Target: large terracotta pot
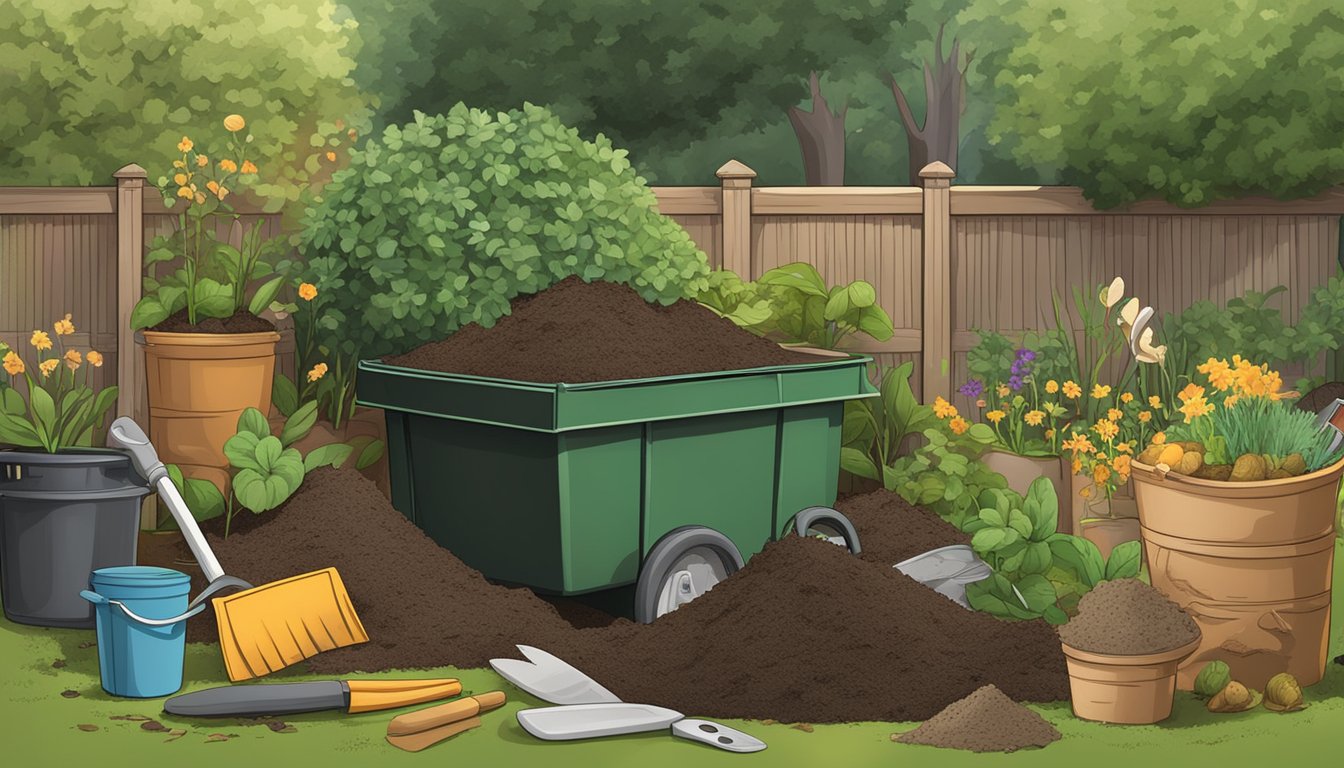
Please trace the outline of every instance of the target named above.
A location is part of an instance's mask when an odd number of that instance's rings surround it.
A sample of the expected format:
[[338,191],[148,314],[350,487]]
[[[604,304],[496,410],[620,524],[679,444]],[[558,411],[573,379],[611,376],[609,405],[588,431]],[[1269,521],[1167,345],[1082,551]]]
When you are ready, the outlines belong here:
[[1181,667],[1178,684],[1187,690],[1204,664],[1216,659],[1228,663],[1233,679],[1260,690],[1275,673],[1291,672],[1303,686],[1320,681],[1327,663],[1337,490],[1344,465],[1343,461],[1301,477],[1242,483],[1212,481],[1165,473],[1138,462],[1132,464],[1146,559],[1153,585],[1191,614],[1204,633],[1200,647]]
[[144,331],[150,424],[148,431],[162,461],[179,465],[185,477],[208,479],[228,495],[230,483],[228,463],[223,453],[224,443],[236,433],[238,417],[248,407],[269,411],[275,362],[275,347],[281,336],[274,331],[234,334],[209,334]]
[[1032,482],[1041,477],[1047,478],[1054,488],[1058,502],[1058,512],[1057,533],[1073,533],[1069,499],[1070,489],[1064,480],[1068,472],[1066,462],[1057,456],[1041,457],[1026,456],[995,449],[984,454],[981,459],[987,468],[1004,476],[1010,489],[1025,496]]
[[1164,652],[1139,656],[1124,656],[1086,652],[1061,643],[1070,679],[1071,703],[1074,714],[1081,719],[1118,724],[1150,724],[1165,720],[1171,713],[1175,689],[1178,664],[1195,650],[1200,641],[1193,641],[1178,648]]

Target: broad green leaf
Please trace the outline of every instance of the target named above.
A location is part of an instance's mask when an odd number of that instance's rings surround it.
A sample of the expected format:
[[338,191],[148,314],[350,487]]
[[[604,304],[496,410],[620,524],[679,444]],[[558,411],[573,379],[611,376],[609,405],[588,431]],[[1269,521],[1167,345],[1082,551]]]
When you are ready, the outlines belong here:
[[256,445],[253,453],[256,464],[260,467],[261,474],[268,474],[272,472],[285,449],[280,439],[268,434],[259,440]]
[[1070,620],[1068,614],[1056,605],[1051,605],[1045,609],[1042,615],[1044,620],[1052,626],[1059,626],[1067,623]]
[[840,465],[842,469],[858,476],[874,480],[881,480],[878,469],[873,461],[865,452],[849,447],[842,447],[840,454]]
[[255,513],[259,513],[271,508],[269,504],[269,496],[264,477],[261,473],[248,467],[238,472],[233,481],[233,492],[242,506]]
[[146,295],[138,301],[132,311],[130,322],[132,331],[153,327],[166,320],[170,314],[156,295]]
[[305,469],[302,457],[296,449],[286,448],[276,460],[272,468],[272,475],[283,479],[288,489],[288,495],[299,489],[305,476]]
[[280,441],[286,447],[290,446],[307,436],[317,421],[318,402],[314,400],[310,400],[299,407],[288,417],[281,430]]
[[193,517],[199,521],[205,521],[223,515],[226,507],[225,497],[214,483],[200,478],[188,478],[185,482],[185,490],[183,494]]
[[298,405],[299,398],[297,388],[293,380],[281,372],[277,372],[273,380],[272,397],[272,403],[282,415],[288,417],[294,412]]
[[1142,560],[1142,543],[1136,540],[1121,543],[1114,547],[1106,564],[1105,573],[1105,580],[1136,578],[1139,573]]
[[327,466],[339,468],[349,457],[355,448],[347,443],[332,443],[315,448],[304,457],[303,464],[305,472],[311,472],[317,468]]
[[257,445],[260,439],[253,433],[246,431],[240,431],[228,439],[223,447],[223,451],[231,466],[236,469],[250,469],[260,472],[264,469],[257,461],[255,457]]
[[1044,576],[1037,574],[1024,576],[1016,582],[1015,586],[1026,602],[1029,608],[1036,613],[1042,613],[1056,602],[1056,594],[1053,586]]
[[250,433],[259,439],[271,435],[270,425],[264,414],[256,408],[247,408],[240,415],[237,425],[237,431]]
[[39,447],[43,445],[41,437],[31,423],[20,416],[9,413],[0,413],[0,442],[18,447]]
[[1096,545],[1089,540],[1067,534],[1055,533],[1048,540],[1055,563],[1073,572],[1081,582],[1089,588],[1093,587],[1104,578],[1105,562]]
[[847,289],[848,295],[848,302],[851,307],[862,309],[870,307],[874,305],[876,301],[876,292],[873,286],[869,283],[863,280],[857,280],[849,284]]
[[1008,518],[997,509],[992,508],[982,508],[979,513],[979,518],[987,524],[994,527],[1003,528],[1008,525]]
[[972,548],[979,553],[989,553],[1009,542],[1011,537],[1016,538],[1017,534],[1009,529],[1000,527],[990,527],[975,533],[972,539]]
[[1056,532],[1058,520],[1058,501],[1053,484],[1046,477],[1037,477],[1030,485],[1024,501],[1024,508],[1030,519],[1034,532],[1031,537],[1038,540],[1044,540]]
[[1020,567],[1020,571],[1025,574],[1044,574],[1052,565],[1053,559],[1049,543],[1042,541],[1034,541],[1028,543],[1025,548],[1023,560]]
[[967,593],[968,601],[975,610],[985,612],[998,617],[1023,620],[1036,618],[1037,614],[1024,605],[1013,590],[1013,584],[1000,574],[993,574],[990,578],[967,585]]
[[254,315],[260,315],[270,304],[278,294],[284,280],[284,276],[277,276],[258,287],[248,306],[248,311]]
[[894,334],[893,324],[889,316],[881,306],[875,304],[862,310],[859,318],[858,329],[878,341],[885,341],[891,338]]
[[31,412],[33,416],[33,424],[40,438],[47,444],[54,436],[53,431],[56,419],[56,405],[50,393],[41,387],[30,387],[29,395]]
[[777,285],[796,289],[813,296],[827,297],[827,289],[824,281],[814,266],[805,262],[794,262],[769,270],[761,276],[757,282],[762,285]]
[[851,305],[848,291],[842,289],[834,290],[829,297],[825,305],[823,316],[826,321],[833,322],[837,321],[850,311]]
[[0,398],[0,410],[6,413],[19,416],[26,415],[27,411],[27,403],[17,389],[5,385],[3,390],[3,394]]
[[994,443],[997,438],[993,430],[990,426],[983,423],[977,423],[972,425],[965,434],[972,440],[982,445],[988,445]]
[[[358,470],[363,470],[377,463],[383,457],[385,450],[385,444],[383,440],[377,439],[370,439],[368,443],[364,445],[359,450],[358,456],[354,466]],[[352,441],[352,447],[358,447],[358,444]]]

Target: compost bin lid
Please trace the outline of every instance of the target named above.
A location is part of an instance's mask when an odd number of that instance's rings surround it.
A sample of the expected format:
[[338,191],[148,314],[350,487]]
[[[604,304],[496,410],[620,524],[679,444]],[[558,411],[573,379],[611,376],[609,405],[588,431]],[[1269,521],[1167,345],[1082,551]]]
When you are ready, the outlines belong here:
[[188,575],[175,570],[160,567],[135,565],[137,566],[120,566],[98,569],[92,572],[91,581],[95,587],[106,586],[133,587],[154,587],[163,588],[177,586],[188,587],[190,579]]

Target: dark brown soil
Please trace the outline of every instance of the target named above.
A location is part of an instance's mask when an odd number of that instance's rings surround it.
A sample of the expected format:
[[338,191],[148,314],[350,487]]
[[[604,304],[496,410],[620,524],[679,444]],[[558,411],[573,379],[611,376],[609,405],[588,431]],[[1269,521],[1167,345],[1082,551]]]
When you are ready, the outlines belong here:
[[1122,579],[1102,582],[1080,600],[1077,615],[1059,629],[1059,637],[1067,644],[1080,650],[1103,654],[1126,655],[1145,655],[1175,649],[1198,638],[1201,632],[1191,617],[1154,588],[1136,579]]
[[[964,609],[879,562],[865,562],[826,542],[790,537],[768,546],[743,569],[701,598],[647,627],[620,618],[604,627],[589,614],[565,610],[591,629],[575,629],[549,604],[527,591],[490,584],[393,510],[373,484],[353,471],[326,469],[311,474],[300,493],[251,531],[211,542],[227,571],[257,584],[327,566],[337,566],[372,642],[322,654],[308,661],[311,672],[328,675],[447,665],[478,668],[495,656],[517,657],[515,643],[536,644],[568,660],[627,700],[660,705],[701,716],[769,718],[791,722],[922,719],[990,682],[1022,701],[1052,701],[1068,697],[1068,682],[1057,636],[1042,622],[1008,623]],[[214,633],[212,618],[189,622],[189,639],[200,640]],[[877,516],[864,526],[873,536],[884,518]]]
[[388,357],[387,362],[400,366],[453,373],[547,383],[572,383],[666,376],[678,374],[732,370],[819,361],[819,357],[782,348],[741,328],[694,302],[683,300],[668,306],[647,303],[630,287],[603,281],[588,283],[572,276],[539,293],[517,297],[512,303],[511,313],[489,329],[475,323],[464,327],[444,340],[426,344],[400,356]]
[[1061,738],[1061,734],[1040,715],[1014,701],[993,685],[985,685],[966,698],[953,703],[915,729],[897,737],[897,742],[967,750],[975,752],[1012,752],[1020,749],[1044,747]]
[[1344,398],[1344,382],[1327,382],[1302,396],[1295,404],[1297,408],[1314,413],[1318,413],[1324,408],[1335,400]]
[[243,309],[238,310],[228,318],[202,318],[194,325],[189,322],[187,310],[183,308],[149,330],[164,332],[220,334],[261,332],[276,330],[274,324]]
[[835,508],[843,513],[856,526],[861,546],[861,557],[872,562],[892,565],[931,550],[956,544],[970,544],[971,537],[943,520],[935,513],[909,504],[896,493],[883,490],[878,490],[863,494],[851,496],[837,502]]

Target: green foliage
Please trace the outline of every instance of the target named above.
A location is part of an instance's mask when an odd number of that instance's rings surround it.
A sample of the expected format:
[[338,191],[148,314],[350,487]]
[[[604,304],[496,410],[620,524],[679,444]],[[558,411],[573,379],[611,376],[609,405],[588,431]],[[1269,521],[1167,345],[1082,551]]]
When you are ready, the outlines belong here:
[[[0,341],[0,357],[4,357],[6,381],[0,380],[0,444],[23,448],[39,448],[51,454],[71,447],[92,447],[95,433],[116,401],[118,388],[113,386],[95,390],[89,381],[90,364],[81,361],[84,355],[73,348],[67,350],[63,335],[57,330],[53,355],[46,350],[38,350],[39,365],[54,366],[48,373],[34,377],[34,372],[21,367],[11,373],[10,365],[23,365],[17,353]],[[68,352],[76,355],[76,368],[71,368],[64,356]],[[25,386],[27,398],[12,384],[20,380]]]
[[43,185],[107,184],[114,171],[133,161],[146,168],[166,167],[176,156],[174,145],[203,121],[213,124],[230,113],[246,113],[257,133],[273,138],[281,149],[262,168],[272,174],[256,190],[274,211],[328,173],[319,154],[332,121],[339,118],[358,128],[367,122],[365,99],[350,80],[359,44],[354,22],[333,22],[334,5],[318,2],[290,3],[281,8],[269,0],[237,0],[224,11],[208,0],[177,0],[171,4],[114,2],[92,4],[78,0],[8,0],[0,5],[0,41],[8,75],[0,83],[0,97],[7,106],[0,118],[6,149],[0,156],[0,183]]
[[826,349],[836,349],[842,340],[855,333],[863,333],[879,341],[885,341],[893,335],[892,321],[876,300],[876,292],[872,285],[862,279],[828,288],[816,268],[807,262],[795,262],[766,271],[757,282],[745,282],[729,271],[710,273],[708,288],[696,297],[701,304],[747,329],[782,343],[799,343]]
[[1195,678],[1193,689],[1196,696],[1205,699],[1211,698],[1224,689],[1231,680],[1230,667],[1225,661],[1215,660],[1205,664]]
[[655,198],[621,152],[602,136],[587,142],[544,109],[535,106],[494,114],[458,105],[442,116],[417,115],[413,123],[392,127],[351,155],[351,167],[336,174],[323,196],[306,211],[299,247],[308,261],[305,279],[319,287],[314,309],[318,341],[337,353],[370,357],[403,352],[474,322],[490,326],[509,311],[509,300],[522,293],[536,292],[569,275],[629,284],[647,300],[669,303],[703,290],[708,269],[704,256],[680,226],[657,212]]
[[1279,461],[1293,454],[1300,454],[1310,472],[1320,469],[1339,457],[1338,451],[1330,451],[1330,443],[1335,434],[1333,429],[1319,429],[1314,413],[1303,411],[1282,400],[1275,401],[1265,397],[1242,397],[1230,406],[1225,404],[1211,413],[1213,434],[1224,439],[1224,463],[1248,453],[1264,455],[1272,462]]
[[988,131],[991,143],[1008,145],[1017,161],[1059,172],[1062,182],[1078,185],[1101,206],[1113,206],[1152,196],[1191,206],[1257,193],[1286,198],[1311,196],[1338,182],[1344,172],[1344,114],[1329,107],[1340,85],[1334,74],[1344,69],[1344,14],[1336,0],[1307,0],[1279,5],[1133,0],[1119,8],[1089,0],[1014,0],[996,16],[1021,32],[1020,44],[985,65],[997,67],[998,109]]
[[922,433],[926,427],[932,427],[936,422],[931,409],[918,403],[909,384],[914,363],[908,362],[884,372],[879,389],[879,397],[846,401],[842,429],[841,467],[850,473],[886,484],[889,477],[894,484],[897,478],[892,472],[891,465],[898,457],[901,446],[908,438]]
[[[221,516],[225,513],[226,504],[224,496],[212,482],[199,478],[185,478],[177,464],[167,464],[166,469],[170,479],[186,503],[189,511],[196,520],[201,522]],[[176,522],[170,519],[160,527],[164,530],[177,530]]]

